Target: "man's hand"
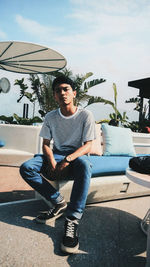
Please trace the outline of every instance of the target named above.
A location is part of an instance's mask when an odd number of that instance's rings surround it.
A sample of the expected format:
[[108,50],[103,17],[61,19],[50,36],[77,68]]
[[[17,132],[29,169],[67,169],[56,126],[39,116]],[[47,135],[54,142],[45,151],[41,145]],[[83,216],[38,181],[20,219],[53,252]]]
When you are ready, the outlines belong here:
[[63,178],[67,178],[69,175],[69,168],[70,170],[69,165],[71,165],[64,160],[61,160],[63,161],[57,163],[50,166],[51,165],[47,165],[47,166],[45,171],[46,173],[45,177],[49,180],[59,180]]
[[69,170],[70,170],[69,166],[70,164],[64,160],[60,161],[62,162],[58,162],[55,168],[54,173],[55,178],[59,180],[59,179],[63,178],[67,178],[69,175]]

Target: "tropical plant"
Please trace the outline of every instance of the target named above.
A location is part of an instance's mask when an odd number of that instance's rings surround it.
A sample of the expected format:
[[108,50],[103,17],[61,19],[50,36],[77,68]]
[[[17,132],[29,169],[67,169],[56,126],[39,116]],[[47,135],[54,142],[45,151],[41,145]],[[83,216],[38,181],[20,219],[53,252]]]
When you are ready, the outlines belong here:
[[93,99],[96,101],[97,97],[91,96],[88,94],[89,89],[93,87],[106,81],[107,80],[100,78],[102,79],[94,79],[90,81],[86,82],[85,80],[92,76],[93,74],[94,73],[90,72],[83,75],[77,75],[73,78],[75,85],[77,91],[76,102],[77,105],[81,105],[85,103],[87,103],[84,105],[90,105],[90,100]]
[[114,112],[109,114],[110,120],[106,120],[106,119],[98,121],[98,123],[105,122],[110,122],[108,121],[112,120],[116,121],[117,125],[119,122],[124,126],[127,122],[128,118],[125,111],[124,113],[123,111],[123,114],[120,113],[117,107],[117,88],[115,83],[113,83],[114,100],[115,101],[111,101],[100,97],[90,99],[88,104],[96,103],[97,102],[104,103],[106,105],[111,105],[114,111]]
[[141,112],[141,120],[149,119],[148,118],[148,114],[149,106],[148,104],[144,104],[142,111],[141,110],[141,97],[138,97],[134,98],[130,98],[130,99],[125,101],[125,103],[135,103],[135,108],[133,109],[139,112]]
[[0,116],[0,121],[4,121],[7,124],[12,124],[27,125],[32,125],[34,123],[42,123],[42,119],[37,116],[34,117],[29,119],[28,118],[24,118],[20,117],[16,114],[14,112],[13,116],[8,117],[4,115]]
[[130,123],[129,127],[134,131],[143,132],[144,132],[147,130],[144,128],[149,127],[150,127],[149,114],[148,115],[149,110],[149,106],[146,102],[144,105],[142,109],[141,108],[141,97],[138,97],[134,98],[129,98],[131,99],[124,101],[127,103],[135,103],[135,106],[134,111],[135,109],[138,113],[139,111],[139,121],[134,122],[134,121]]
[[[85,80],[92,76],[94,74],[91,72],[89,72],[84,75],[80,75],[78,74],[74,76],[72,71],[70,69],[64,68],[64,69],[58,72],[53,72],[52,71],[51,76],[58,77],[62,75],[64,75],[67,77],[68,77],[73,80],[77,93],[76,97],[75,102],[77,106],[82,105],[86,103],[87,103],[88,106],[88,101],[92,98],[94,98],[95,100],[96,97],[88,95],[88,90],[93,87],[97,85],[106,81],[107,80],[100,78],[102,79],[94,79],[90,81],[86,82]],[[48,77],[50,76],[49,74]]]
[[139,132],[139,122],[137,121],[131,121],[133,122],[129,122],[125,125],[124,126],[124,127],[129,128],[134,132]]
[[14,124],[14,117],[13,116],[9,116],[1,115],[0,117],[0,121],[2,121],[6,123],[7,124]]
[[17,124],[26,125],[24,124],[29,125],[31,125],[35,123],[42,123],[43,122],[42,119],[37,116],[36,116],[32,118],[24,118],[20,117],[16,114],[14,112],[14,116],[13,114],[15,121],[16,119]]
[[37,74],[31,75],[30,76],[29,80],[31,84],[32,93],[27,92],[28,86],[24,83],[24,79],[18,80],[15,81],[15,85],[19,85],[20,87],[20,97],[17,101],[19,102],[23,97],[27,97],[34,105],[35,108],[35,102],[38,101],[40,108],[39,112],[43,118],[47,112],[51,110],[56,109],[58,106],[53,97],[52,83],[54,79],[55,78],[61,75],[64,75],[70,78],[74,81],[75,87],[77,91],[76,102],[77,105],[80,105],[84,103],[89,101],[92,98],[96,98],[89,95],[88,94],[88,90],[92,87],[106,81],[103,79],[95,79],[91,81],[87,82],[85,82],[85,80],[93,75],[92,71],[84,75],[78,75],[74,76],[71,70],[70,70],[66,68],[58,72],[53,72],[50,74],[43,74],[41,80],[40,78]]
[[17,99],[18,104],[22,99],[24,97],[28,98],[31,103],[33,103],[33,116],[31,117],[34,117],[35,109],[35,104],[37,99],[37,95],[36,97],[34,91],[31,93],[27,91],[28,87],[28,85],[24,83],[24,78],[20,79],[22,80],[17,80],[19,79],[15,80],[14,86],[15,85],[21,86],[20,87],[20,96],[18,100]]
[[30,75],[30,77],[29,79],[31,83],[31,89],[33,90],[33,94],[35,95],[40,107],[39,113],[43,118],[48,111],[56,109],[58,106],[58,105],[55,101],[53,96],[52,83],[55,77],[53,76],[55,75],[48,75],[44,74],[46,75],[42,75],[41,81],[40,78],[38,75]]

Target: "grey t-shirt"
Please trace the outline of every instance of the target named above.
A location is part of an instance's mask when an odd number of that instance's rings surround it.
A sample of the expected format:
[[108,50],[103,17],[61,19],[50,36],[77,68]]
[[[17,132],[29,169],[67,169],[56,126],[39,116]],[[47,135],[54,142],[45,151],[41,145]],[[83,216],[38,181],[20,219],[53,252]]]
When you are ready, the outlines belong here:
[[74,150],[75,150],[80,147],[84,144],[84,142],[96,139],[95,122],[94,118],[91,112],[87,110],[78,108],[76,112],[72,115],[67,117],[62,115],[60,109],[55,110],[48,113],[47,114],[44,121],[40,134],[40,136],[44,138],[45,139],[52,140],[53,138],[54,146],[53,150],[63,151]]

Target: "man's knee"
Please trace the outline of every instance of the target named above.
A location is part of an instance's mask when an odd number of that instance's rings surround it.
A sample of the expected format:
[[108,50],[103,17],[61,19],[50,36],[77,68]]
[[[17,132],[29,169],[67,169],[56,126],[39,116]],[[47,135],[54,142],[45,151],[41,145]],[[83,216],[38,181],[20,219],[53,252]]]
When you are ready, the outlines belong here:
[[77,168],[81,171],[82,170],[87,172],[87,171],[91,173],[91,170],[92,166],[89,160],[88,161],[88,157],[84,156],[86,157],[82,156],[84,157],[80,157],[75,160],[76,161],[75,164],[75,168]]
[[24,179],[26,176],[26,174],[29,170],[29,164],[26,162],[24,162],[20,167],[20,174]]

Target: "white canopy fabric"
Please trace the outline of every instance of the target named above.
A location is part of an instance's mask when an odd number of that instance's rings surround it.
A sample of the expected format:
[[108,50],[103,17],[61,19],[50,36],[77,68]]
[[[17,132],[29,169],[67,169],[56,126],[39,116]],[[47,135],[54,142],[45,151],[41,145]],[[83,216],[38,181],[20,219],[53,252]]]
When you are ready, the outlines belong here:
[[53,71],[57,71],[65,67],[67,63],[66,59],[60,54],[57,52],[49,48],[35,44],[22,42],[8,41],[6,42],[0,42],[0,69],[13,72],[28,74],[49,73]]

